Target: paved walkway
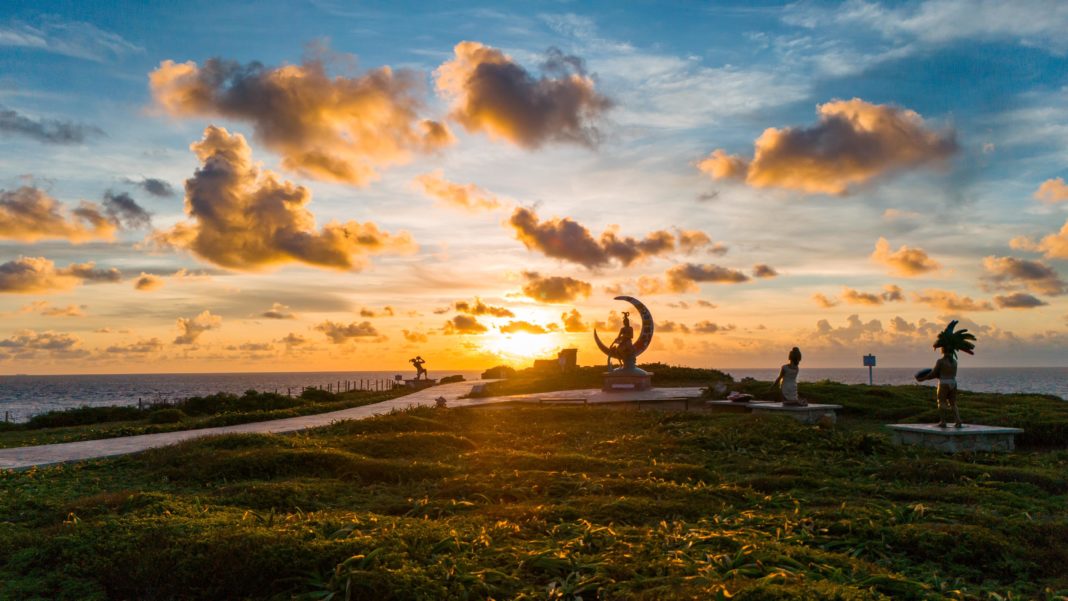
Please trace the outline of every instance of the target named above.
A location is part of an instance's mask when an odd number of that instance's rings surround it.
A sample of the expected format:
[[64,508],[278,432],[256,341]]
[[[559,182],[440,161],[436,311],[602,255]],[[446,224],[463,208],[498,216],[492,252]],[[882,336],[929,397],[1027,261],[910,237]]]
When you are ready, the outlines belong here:
[[495,380],[475,380],[434,386],[398,398],[369,405],[320,414],[230,426],[35,446],[0,449],[0,469],[19,469],[52,464],[123,455],[171,445],[188,440],[215,435],[255,433],[286,433],[329,425],[340,421],[364,419],[398,410],[421,406],[433,406],[437,397],[446,397],[449,407],[475,406],[511,402],[569,401],[589,403],[656,401],[699,397],[701,388],[663,388],[646,391],[604,393],[597,389],[572,390],[474,399],[459,399],[471,391],[473,385],[490,382]]

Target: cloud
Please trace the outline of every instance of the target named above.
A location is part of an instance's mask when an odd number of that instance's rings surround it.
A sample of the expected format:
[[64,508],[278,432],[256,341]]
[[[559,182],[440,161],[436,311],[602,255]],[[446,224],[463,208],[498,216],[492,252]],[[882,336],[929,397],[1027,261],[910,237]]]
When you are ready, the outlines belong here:
[[699,299],[695,302],[698,306],[707,308],[711,308],[713,309],[718,307],[715,304],[703,299]]
[[588,331],[589,327],[587,323],[583,322],[581,314],[575,309],[571,309],[571,312],[565,312],[561,314],[561,320],[565,332],[574,333],[579,333]]
[[946,312],[969,312],[994,310],[994,306],[988,301],[976,301],[969,297],[959,295],[951,291],[927,289],[922,294],[914,293],[913,300]]
[[15,260],[0,264],[0,293],[46,293],[71,289],[84,282],[117,282],[122,278],[118,269],[97,270],[94,263],[71,264],[64,268],[57,268],[52,261],[43,257],[21,257]]
[[73,21],[65,22],[53,17],[44,17],[37,26],[16,21],[0,26],[0,46],[6,46],[38,50],[98,62],[102,62],[134,53],[142,52],[143,48],[129,42],[117,34],[100,29],[90,23]]
[[176,324],[180,334],[174,339],[173,344],[181,345],[194,344],[197,340],[204,332],[220,328],[222,324],[222,317],[212,314],[209,310],[205,310],[193,318],[178,318]]
[[458,301],[453,305],[458,312],[474,315],[490,315],[496,317],[514,317],[514,313],[508,308],[488,305],[484,304],[480,299],[476,297],[474,302]]
[[31,358],[39,352],[46,352],[53,355],[66,356],[82,356],[85,352],[79,350],[81,339],[74,335],[49,331],[39,333],[33,330],[23,330],[6,339],[0,339],[0,350],[17,358]]
[[918,212],[902,210],[893,208],[886,208],[882,214],[882,218],[889,221],[913,220],[918,219],[922,216]]
[[392,317],[394,314],[394,309],[390,306],[384,306],[380,313],[368,308],[361,308],[360,312],[360,316],[369,318],[380,317]]
[[279,181],[274,173],[259,168],[252,162],[251,151],[243,136],[210,125],[205,131],[203,139],[191,146],[203,166],[186,182],[186,212],[193,220],[179,223],[169,230],[155,233],[154,240],[161,245],[187,248],[199,257],[218,265],[237,270],[254,271],[286,263],[299,262],[314,266],[348,270],[362,268],[368,255],[386,252],[407,252],[414,246],[407,233],[392,235],[382,231],[373,223],[340,222],[332,221],[316,232],[314,216],[304,207],[311,199],[311,193],[305,188],[286,181]]
[[713,244],[711,239],[706,233],[696,230],[685,230],[679,229],[677,233],[678,244],[681,251],[687,254],[691,254],[696,251],[708,247],[709,254],[722,255],[728,253],[728,247],[719,242]]
[[369,338],[380,339],[380,335],[376,329],[369,321],[358,322],[352,322],[348,324],[339,323],[327,320],[315,326],[315,330],[319,331],[326,335],[333,344],[341,344],[350,340],[365,339]]
[[1047,305],[1047,303],[1030,294],[1019,292],[1005,296],[999,295],[994,296],[994,301],[999,308],[1020,309],[1029,309]]
[[895,302],[904,301],[903,289],[896,285],[890,284],[885,286],[884,285],[884,290],[881,294],[881,298],[885,301],[890,302]]
[[445,322],[443,332],[448,335],[459,335],[476,334],[486,332],[487,328],[476,320],[476,318],[468,315],[456,315],[450,320]]
[[163,287],[164,281],[162,278],[156,275],[142,272],[139,277],[135,280],[134,287],[136,290],[143,291],[153,291]]
[[832,308],[840,304],[836,299],[832,299],[821,293],[817,293],[812,296],[813,301],[822,308]]
[[1068,222],[1067,220],[1058,233],[1048,235],[1036,242],[1029,238],[1023,237],[1014,238],[1010,243],[1010,247],[1017,250],[1025,250],[1035,252],[1043,253],[1046,258],[1057,259],[1068,259]]
[[150,88],[157,103],[165,112],[178,117],[218,116],[251,122],[257,140],[282,157],[282,167],[314,178],[363,186],[378,178],[378,168],[407,161],[413,153],[432,152],[453,142],[453,136],[442,123],[420,119],[422,87],[421,76],[413,72],[382,67],[354,77],[328,76],[325,63],[319,59],[306,60],[303,64],[269,68],[255,62],[245,65],[213,57],[201,67],[194,62],[176,63],[166,59],[149,76]]
[[428,197],[434,198],[447,205],[463,209],[472,212],[494,210],[502,206],[502,202],[487,191],[474,184],[459,184],[445,180],[441,169],[417,176],[414,181]]
[[912,248],[902,245],[897,251],[892,251],[889,242],[881,236],[875,246],[871,259],[888,267],[893,274],[905,277],[913,277],[937,270],[941,267],[938,262],[930,258],[922,248]]
[[1063,202],[1068,202],[1068,185],[1064,182],[1063,178],[1059,178],[1047,180],[1041,184],[1034,194],[1035,199],[1047,204],[1053,204]]
[[780,274],[774,268],[765,264],[756,264],[753,268],[752,273],[753,277],[760,278],[770,278],[778,276]]
[[1061,279],[1054,269],[1041,261],[1014,258],[1010,257],[987,256],[983,260],[983,266],[987,273],[983,278],[987,282],[991,283],[994,289],[1009,290],[1022,286],[1034,293],[1055,296],[1068,293],[1068,283]]
[[666,272],[667,286],[671,291],[676,293],[695,292],[699,290],[697,283],[713,282],[718,283],[740,283],[749,281],[749,277],[742,272],[713,264],[697,264],[687,263],[674,266]]
[[0,134],[20,135],[47,144],[70,145],[83,143],[86,139],[104,135],[103,130],[93,126],[66,121],[51,119],[43,119],[35,120],[20,114],[14,110],[0,107]]
[[594,81],[586,72],[581,59],[550,48],[540,77],[536,77],[500,50],[473,41],[463,41],[455,46],[453,59],[441,65],[435,72],[436,84],[441,94],[452,101],[450,116],[468,131],[486,133],[490,138],[504,140],[529,149],[537,148],[548,142],[568,142],[594,147],[602,137],[595,123],[612,104],[610,99],[596,91]]
[[308,340],[304,336],[294,333],[290,333],[277,341],[283,343],[287,348],[291,348],[307,344]]
[[663,322],[656,324],[656,331],[660,333],[671,333],[690,334],[690,328],[684,324],[671,321],[663,321]]
[[499,327],[500,332],[508,334],[520,332],[534,334],[544,334],[549,333],[549,330],[540,325],[521,320],[515,320]]
[[884,302],[882,297],[877,294],[863,292],[845,287],[842,292],[841,297],[847,304],[862,305],[880,305]]
[[161,351],[163,347],[163,343],[157,337],[145,340],[141,340],[125,345],[114,345],[106,347],[105,352],[110,354],[133,355],[141,355],[153,353]]
[[295,319],[296,317],[290,310],[288,306],[274,301],[270,309],[260,314],[261,317],[268,319],[286,320],[287,319]]
[[0,190],[0,238],[31,242],[43,239],[61,239],[76,243],[94,239],[110,240],[114,238],[116,223],[96,204],[83,201],[76,209],[69,210],[42,190],[34,187],[23,186],[13,190]]
[[[881,305],[885,302],[898,302],[904,300],[903,290],[899,287],[891,284],[884,287],[884,291],[880,293],[870,293],[844,287],[840,298],[848,304],[859,305],[868,305],[870,306]],[[821,304],[826,308],[836,305],[836,302],[832,304]],[[821,295],[817,295],[822,297],[823,301],[831,302]]]
[[711,334],[730,331],[735,329],[734,325],[721,326],[715,323],[706,320],[694,324],[692,331],[701,334]]
[[412,331],[405,329],[402,333],[405,340],[411,343],[424,343],[428,342],[428,336],[425,334],[420,332]]
[[525,271],[521,273],[527,282],[522,289],[523,293],[529,297],[544,303],[564,303],[573,301],[581,297],[589,297],[592,291],[592,287],[589,283],[568,277],[556,276],[542,276],[537,272]]
[[85,316],[84,310],[87,306],[68,305],[65,307],[58,307],[52,305],[46,301],[36,301],[19,309],[21,313],[37,313],[43,316],[52,317],[80,317]]
[[769,128],[756,140],[753,160],[730,155],[718,148],[698,164],[698,168],[716,179],[738,179],[757,189],[774,187],[810,193],[845,195],[853,187],[883,175],[927,165],[939,166],[958,150],[953,130],[932,131],[917,112],[889,105],[877,105],[855,98],[851,100],[835,100],[818,106],[819,121],[815,126],[780,129]]
[[140,180],[133,180],[128,178],[123,181],[129,184],[137,186],[149,194],[156,197],[163,198],[169,198],[175,196],[175,191],[171,184],[161,179],[155,178],[143,178]]
[[114,193],[108,190],[104,195],[104,200],[103,204],[105,212],[113,223],[120,224],[128,229],[147,228],[151,226],[151,214],[143,208],[131,197],[126,193]]
[[628,237],[619,237],[615,229],[609,229],[602,233],[599,239],[594,239],[587,228],[569,218],[555,218],[541,223],[535,211],[520,207],[515,210],[509,221],[520,241],[529,249],[538,251],[550,257],[576,263],[589,268],[602,267],[614,260],[625,266],[639,260],[673,251],[675,247],[674,237],[667,231],[656,231],[639,240]]

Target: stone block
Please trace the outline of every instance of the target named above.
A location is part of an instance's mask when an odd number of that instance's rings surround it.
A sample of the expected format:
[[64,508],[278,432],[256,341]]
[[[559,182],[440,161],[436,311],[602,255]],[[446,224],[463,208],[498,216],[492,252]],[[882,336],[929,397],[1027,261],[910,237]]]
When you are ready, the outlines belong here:
[[935,424],[890,424],[886,426],[892,431],[894,443],[902,445],[915,445],[950,453],[982,451],[989,452],[1009,452],[1015,449],[1015,436],[1023,432],[1020,428],[966,424],[960,428],[952,427],[940,427]]

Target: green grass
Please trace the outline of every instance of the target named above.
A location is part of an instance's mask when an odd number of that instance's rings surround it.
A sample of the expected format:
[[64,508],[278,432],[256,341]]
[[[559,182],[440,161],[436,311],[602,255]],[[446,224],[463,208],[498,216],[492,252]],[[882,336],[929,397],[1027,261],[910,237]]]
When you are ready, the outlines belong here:
[[376,403],[411,393],[409,389],[398,388],[386,391],[353,391],[337,394],[309,388],[298,398],[264,392],[248,391],[241,395],[219,393],[202,397],[193,397],[171,405],[140,409],[128,406],[82,407],[40,414],[21,424],[4,424],[0,431],[0,448],[5,448],[98,439],[224,426],[286,418],[328,412]]
[[[803,386],[802,393],[847,406],[837,428],[806,427],[786,418],[698,412],[675,413],[575,406],[412,410],[287,436],[251,435],[210,438],[125,458],[0,474],[0,598],[23,599],[719,599],[1063,599],[1068,593],[1068,452],[1044,439],[1026,441],[1014,455],[948,455],[891,446],[879,426],[888,417],[919,420],[932,403],[929,389],[875,389],[826,385]],[[985,403],[1063,423],[1068,417],[1044,397],[964,394],[964,413],[978,416]]]

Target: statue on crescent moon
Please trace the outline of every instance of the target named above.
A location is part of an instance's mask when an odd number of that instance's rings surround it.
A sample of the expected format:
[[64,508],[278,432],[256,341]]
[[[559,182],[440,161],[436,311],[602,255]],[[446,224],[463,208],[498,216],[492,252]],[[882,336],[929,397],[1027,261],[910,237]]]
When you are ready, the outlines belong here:
[[[645,390],[651,387],[651,374],[637,367],[636,358],[649,347],[653,336],[654,324],[651,314],[646,306],[637,299],[629,296],[617,296],[614,300],[622,300],[630,303],[637,311],[641,319],[641,329],[637,341],[634,340],[634,331],[630,323],[629,312],[623,312],[623,325],[614,341],[608,347],[603,343],[594,329],[595,340],[600,350],[608,356],[608,366],[610,371],[606,373],[603,391]],[[614,369],[612,363],[613,359],[620,363]]]

